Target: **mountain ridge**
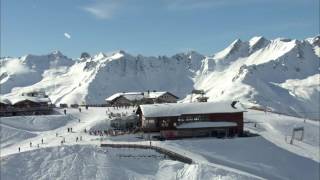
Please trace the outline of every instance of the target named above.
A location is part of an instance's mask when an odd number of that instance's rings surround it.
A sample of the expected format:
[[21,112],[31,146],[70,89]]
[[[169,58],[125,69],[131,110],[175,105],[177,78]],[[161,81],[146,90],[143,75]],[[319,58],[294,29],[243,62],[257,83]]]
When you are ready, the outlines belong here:
[[[192,89],[205,89],[210,101],[233,100],[239,100],[251,106],[261,106],[285,113],[319,119],[319,115],[307,115],[300,112],[318,111],[320,104],[315,102],[317,97],[314,92],[311,99],[306,99],[302,101],[299,95],[291,96],[292,86],[283,84],[296,80],[302,82],[301,89],[303,89],[305,80],[311,77],[316,81],[319,73],[319,36],[303,40],[278,38],[273,40],[269,40],[263,37],[253,37],[248,41],[236,40],[223,50],[211,56],[206,56],[194,51],[179,53],[172,56],[154,56],[132,55],[122,50],[109,53],[101,53],[84,58],[70,59],[57,50],[44,56],[29,55],[19,58],[7,58],[1,60],[1,94],[5,97],[16,95],[28,89],[45,89],[54,103],[104,103],[104,99],[113,93],[127,91],[163,90],[172,92],[180,97],[182,102],[190,101],[190,93]],[[9,68],[12,62],[23,67],[21,72],[12,72]],[[316,82],[314,87],[310,85],[311,91],[320,92]],[[310,101],[314,107],[309,107]]]

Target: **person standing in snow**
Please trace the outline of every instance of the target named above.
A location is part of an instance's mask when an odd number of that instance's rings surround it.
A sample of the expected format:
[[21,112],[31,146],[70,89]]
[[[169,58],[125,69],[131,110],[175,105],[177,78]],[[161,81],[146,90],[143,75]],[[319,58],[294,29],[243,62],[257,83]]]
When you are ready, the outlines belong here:
[[67,111],[65,108],[64,111],[65,116]]
[[32,147],[32,142],[30,142],[30,147]]
[[19,153],[21,150],[19,146],[18,149]]
[[88,105],[86,105],[86,110],[88,110]]
[[78,142],[78,137],[76,137],[76,142]]
[[43,143],[43,138],[41,141],[42,145]]
[[38,149],[40,147],[38,143],[37,146]]
[[80,124],[80,117],[78,121],[79,121]]
[[79,112],[81,113],[81,108],[79,108]]

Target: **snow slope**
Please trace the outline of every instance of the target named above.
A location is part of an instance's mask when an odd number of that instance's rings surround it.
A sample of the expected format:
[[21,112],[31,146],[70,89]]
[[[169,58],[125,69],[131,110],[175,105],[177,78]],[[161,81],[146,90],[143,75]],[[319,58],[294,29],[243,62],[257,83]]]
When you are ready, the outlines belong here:
[[31,138],[37,136],[34,133],[15,128],[1,124],[0,126],[0,130],[1,140],[0,148],[3,148],[11,145],[23,140]]
[[250,138],[226,139],[210,139],[183,140],[168,142],[167,146],[173,146],[180,149],[184,149],[196,154],[200,155],[205,158],[209,162],[216,163],[235,168],[239,170],[254,174],[267,179],[317,179],[319,176],[319,163],[296,155],[280,148],[274,145],[261,137],[252,137]]
[[69,115],[68,116],[60,115],[53,115],[49,116],[26,116],[4,117],[0,117],[0,131],[1,139],[0,144],[1,148],[3,148],[13,144],[16,144],[25,140],[36,137],[40,133],[44,131],[53,130],[66,125],[69,122],[75,118]]
[[62,115],[53,115],[47,116],[49,115],[44,115],[42,116],[26,116],[6,117],[1,117],[0,122],[1,124],[12,127],[18,129],[20,129],[28,131],[35,131],[37,132],[42,131],[46,131],[55,129],[65,125],[71,120],[73,119],[73,117],[69,115],[68,116]]
[[[147,57],[140,55],[134,56],[122,51],[104,54],[100,53],[95,56],[71,60],[64,56],[58,51],[45,56],[36,56],[30,55],[20,58],[7,58],[1,59],[1,90],[2,96],[17,95],[24,91],[32,89],[44,89],[54,103],[87,103],[91,104],[104,103],[105,98],[117,92],[156,90],[161,91],[169,91],[177,95],[183,102],[190,101],[190,93],[193,88],[205,90],[210,101],[233,100],[238,100],[251,106],[267,107],[273,110],[297,116],[320,119],[318,99],[316,97],[319,92],[319,41],[319,36],[303,40],[288,39],[280,38],[271,40],[261,37],[254,37],[248,41],[236,40],[225,49],[211,56],[205,56],[193,51],[185,53],[181,53],[171,56]],[[301,92],[294,94],[292,83],[299,87]],[[16,71],[11,70],[13,65],[19,67]],[[312,78],[313,85],[309,85]]]
[[14,88],[19,87],[23,87],[32,85],[42,80],[43,78],[43,74],[45,74],[47,70],[51,69],[52,70],[57,70],[66,68],[73,65],[73,61],[65,56],[59,51],[55,51],[47,55],[38,56],[36,55],[27,55],[22,57],[16,58],[5,58],[0,60],[0,75],[1,89],[0,93],[3,94],[8,93]]
[[[283,115],[251,110],[245,113],[245,129],[258,134],[258,136],[243,138],[220,139],[210,138],[201,138],[167,141],[152,141],[153,145],[160,146],[192,158],[194,163],[189,165],[167,159],[152,150],[100,148],[100,137],[84,133],[84,129],[92,129],[102,126],[107,128],[109,119],[106,111],[116,113],[130,113],[133,109],[91,108],[80,113],[77,109],[67,109],[68,116],[62,115],[58,118],[64,117],[66,124],[54,125],[48,125],[42,116],[33,116],[37,121],[29,121],[1,122],[1,127],[15,129],[15,131],[4,131],[6,135],[1,134],[1,179],[213,179],[319,179],[319,173],[318,169],[320,165],[319,145],[320,125],[319,121],[306,120]],[[149,144],[149,142],[139,138],[139,134],[112,137],[108,136],[103,137],[103,143],[122,143]],[[305,128],[305,139],[301,142],[295,140],[292,146],[285,137],[290,136],[293,128],[302,126]],[[14,136],[16,131],[34,134],[20,139]],[[32,122],[41,122],[37,128],[30,129]],[[73,133],[66,132],[69,127],[73,127]],[[74,141],[81,136],[83,141]],[[59,144],[62,139],[67,141],[63,144]],[[21,153],[18,152],[18,147],[21,147]],[[44,138],[44,145],[40,142]],[[31,141],[33,146],[28,146]],[[15,117],[19,119],[24,117]]]
[[[94,179],[117,179],[121,180],[132,179],[207,179],[217,177],[221,177],[221,179],[254,179],[217,169],[213,167],[196,165],[185,165],[182,163],[169,160],[162,160],[162,156],[149,150],[135,150],[130,152],[131,158],[121,157],[121,153],[127,154],[129,152],[121,152],[121,150],[109,149],[103,149],[88,145],[76,145],[72,146],[66,146],[62,147],[46,148],[10,156],[3,158],[1,162],[2,169],[1,174],[1,179],[14,179],[18,180],[23,179]],[[153,156],[157,157],[139,158],[139,156]],[[15,170],[20,168],[20,172]],[[29,165],[31,161],[33,165]]]

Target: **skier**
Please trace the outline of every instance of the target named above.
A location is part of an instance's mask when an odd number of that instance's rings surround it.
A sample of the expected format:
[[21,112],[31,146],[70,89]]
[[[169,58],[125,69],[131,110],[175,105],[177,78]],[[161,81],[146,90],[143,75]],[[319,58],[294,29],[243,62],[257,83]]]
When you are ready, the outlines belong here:
[[64,111],[65,116],[67,111],[65,108]]
[[79,108],[79,112],[81,113],[81,108]]
[[37,148],[39,148],[39,144],[37,144]]
[[30,142],[30,147],[32,147],[32,142]]
[[18,150],[20,153],[21,150],[19,146]]
[[76,142],[78,142],[78,137],[76,137]]
[[79,122],[80,124],[80,119],[78,120]]
[[88,105],[86,105],[86,110],[88,110]]
[[42,145],[43,143],[43,138],[41,141]]
[[87,133],[86,127],[84,130],[84,133]]

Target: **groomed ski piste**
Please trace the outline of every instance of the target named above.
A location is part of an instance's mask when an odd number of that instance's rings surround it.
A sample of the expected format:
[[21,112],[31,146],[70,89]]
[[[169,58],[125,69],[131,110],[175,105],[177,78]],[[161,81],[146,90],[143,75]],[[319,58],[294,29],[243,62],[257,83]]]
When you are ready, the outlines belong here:
[[[89,107],[89,110],[67,109],[67,115],[63,115],[63,109],[59,109],[57,115],[39,116],[18,116],[1,118],[0,124],[1,130],[1,180],[12,179],[120,179],[224,179],[303,179],[314,180],[319,179],[319,164],[320,160],[319,149],[319,121],[315,121],[261,111],[251,110],[245,113],[245,129],[258,136],[221,139],[213,138],[195,138],[178,140],[152,141],[152,145],[161,147],[175,152],[190,158],[194,161],[191,165],[169,159],[151,149],[112,148],[100,147],[101,143],[141,144],[147,145],[151,142],[141,139],[141,134],[131,134],[115,136],[103,136],[101,142],[101,136],[89,135],[88,130],[102,130],[110,128],[110,119],[106,112],[107,108],[97,107]],[[305,133],[303,141],[294,140],[293,144],[290,144],[292,129],[296,127],[304,127]],[[110,109],[114,113],[132,113],[133,109]],[[67,128],[72,128],[72,132],[67,132]],[[60,144],[64,138],[65,142]],[[86,128],[87,133],[83,132]],[[20,147],[21,152],[17,151]]]

